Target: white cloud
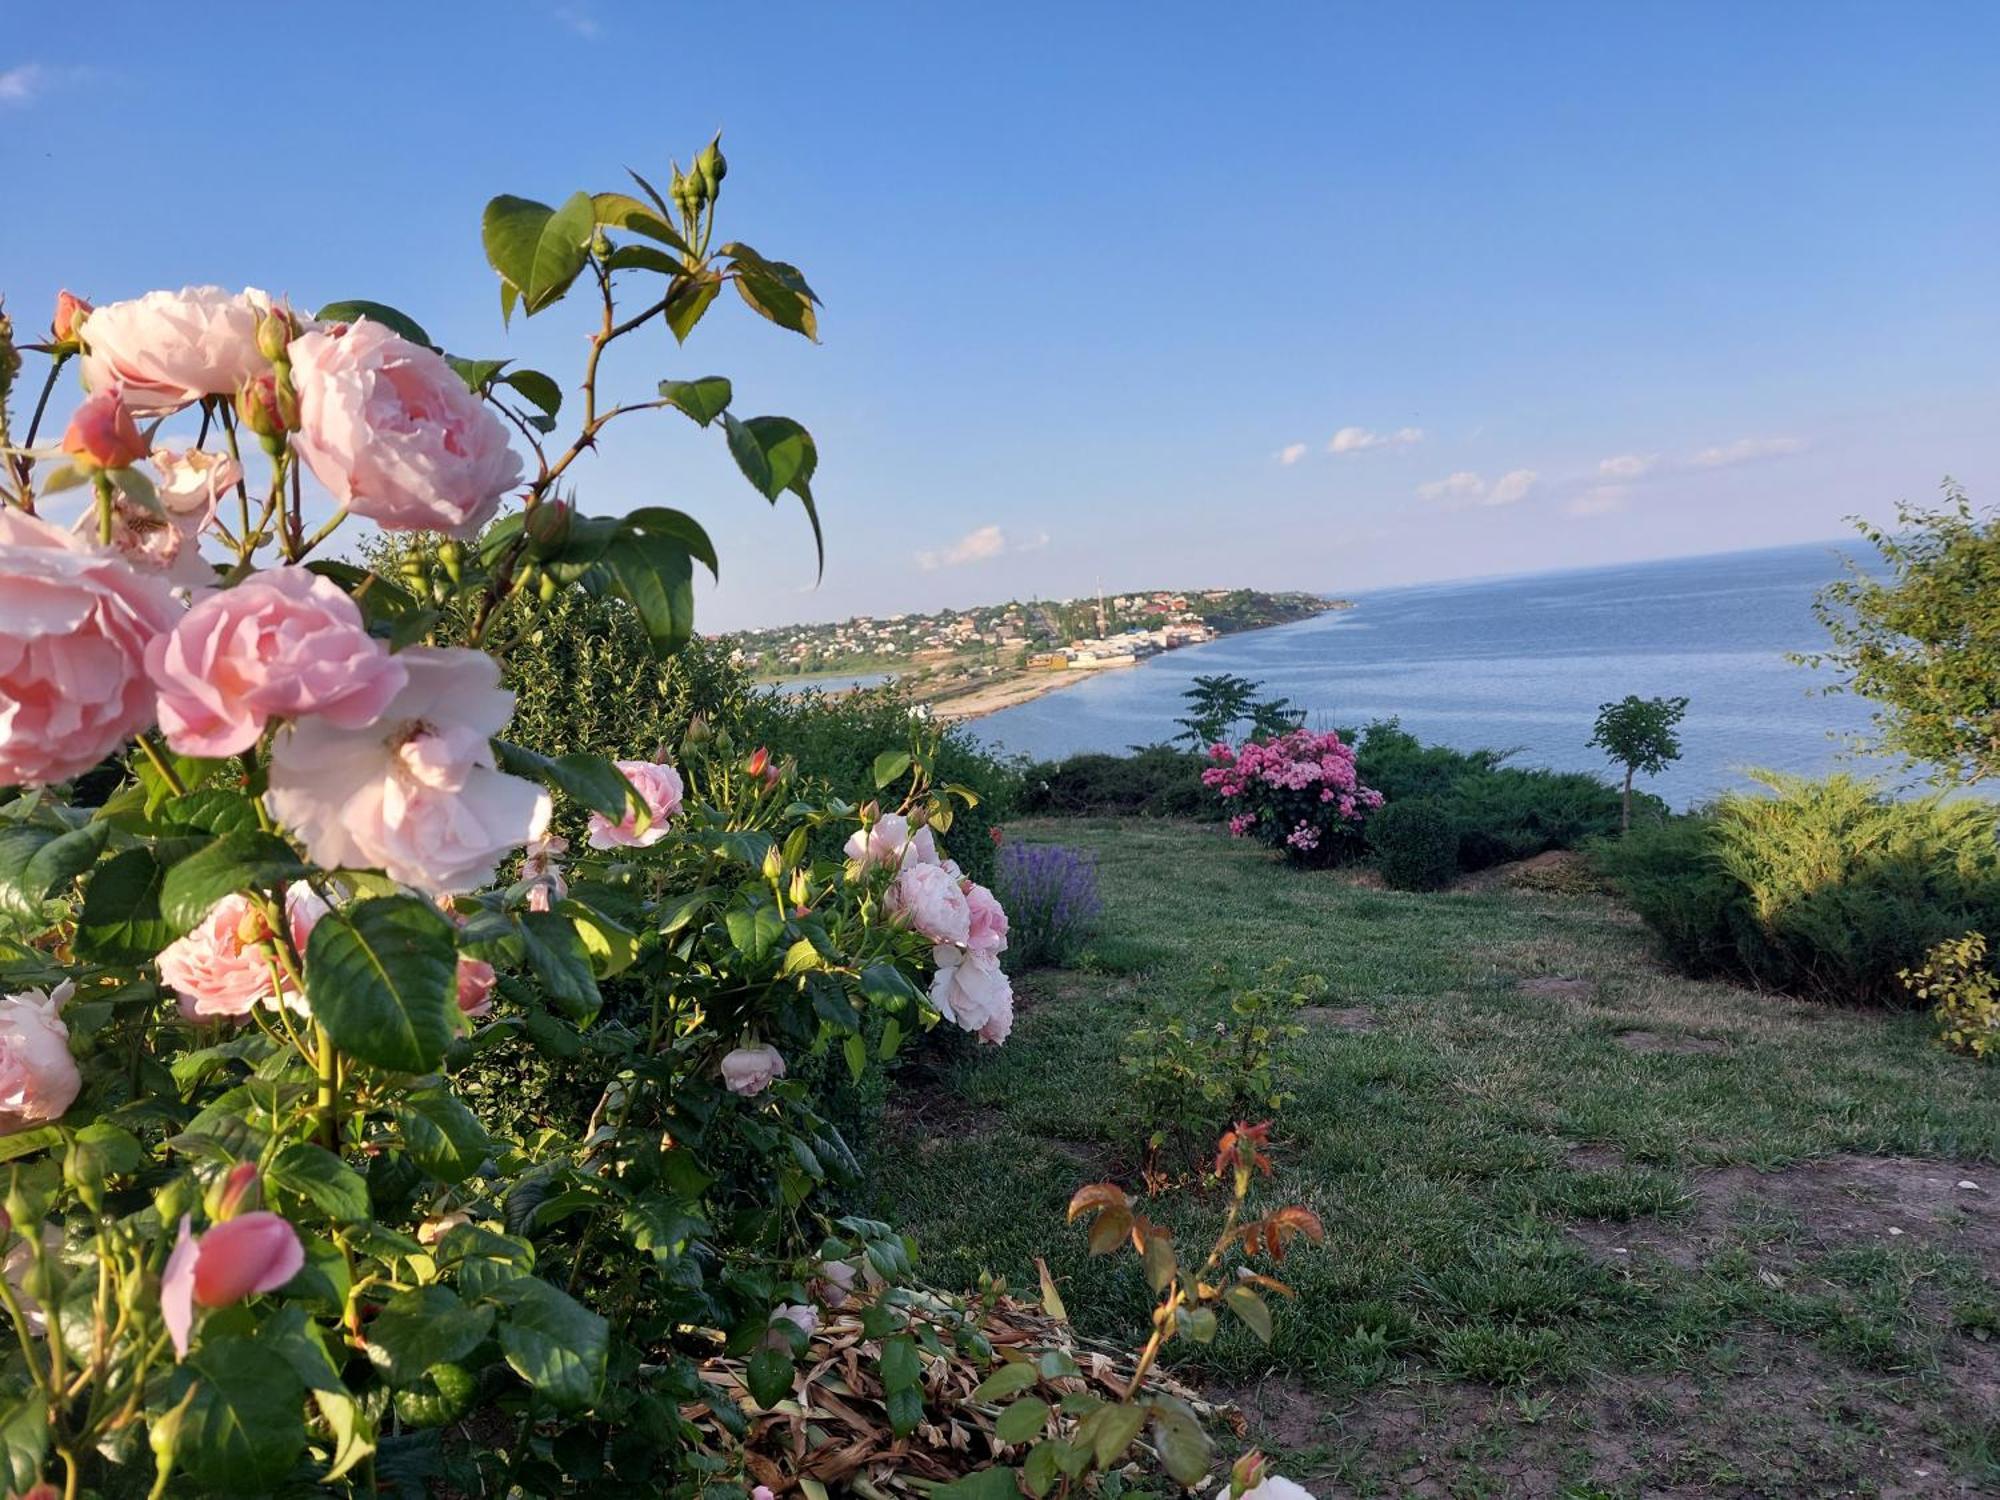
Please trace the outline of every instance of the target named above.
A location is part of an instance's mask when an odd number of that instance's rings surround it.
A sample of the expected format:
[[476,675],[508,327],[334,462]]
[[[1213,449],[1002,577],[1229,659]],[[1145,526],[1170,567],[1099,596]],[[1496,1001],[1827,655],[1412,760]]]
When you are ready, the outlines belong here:
[[1580,518],[1608,514],[1624,510],[1627,505],[1627,486],[1612,484],[1593,487],[1570,501],[1566,507],[1567,513]]
[[[973,530],[943,549],[917,552],[916,559],[920,567],[926,571],[958,566],[999,556],[1007,550],[1007,543],[1001,526],[988,525]],[[1037,545],[1047,544],[1044,537]]]
[[1337,431],[1327,446],[1327,451],[1337,454],[1366,451],[1373,448],[1410,446],[1422,441],[1424,434],[1421,428],[1408,426],[1389,432],[1379,433],[1361,426],[1346,426]]
[[1778,436],[1774,437],[1744,437],[1729,443],[1705,448],[1692,456],[1690,463],[1697,468],[1718,468],[1738,465],[1799,452],[1806,446],[1800,439]]
[[1459,500],[1476,501],[1485,493],[1485,481],[1475,472],[1459,471],[1442,480],[1434,481],[1419,486],[1416,493],[1421,498],[1427,500]]
[[1655,466],[1658,455],[1625,454],[1599,460],[1598,473],[1606,479],[1626,480],[1640,477]]
[[40,64],[26,63],[0,71],[0,104],[23,105],[29,102],[41,92],[46,81],[46,72]]
[[1417,495],[1426,501],[1441,501],[1456,506],[1478,506],[1497,507],[1517,503],[1530,493],[1538,477],[1536,471],[1524,468],[1508,471],[1490,484],[1479,474],[1471,471],[1458,471],[1443,479],[1418,486]]
[[1276,456],[1280,465],[1289,466],[1296,464],[1308,452],[1308,444],[1300,442],[1290,444],[1281,449]]

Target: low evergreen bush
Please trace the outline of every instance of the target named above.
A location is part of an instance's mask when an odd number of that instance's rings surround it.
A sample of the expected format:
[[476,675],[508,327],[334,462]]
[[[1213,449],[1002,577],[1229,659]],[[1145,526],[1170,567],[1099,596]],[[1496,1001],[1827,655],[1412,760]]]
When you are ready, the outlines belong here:
[[1199,780],[1206,761],[1201,754],[1166,745],[1139,747],[1127,756],[1087,753],[1028,766],[1022,773],[1019,811],[1038,816],[1131,816],[1217,819],[1223,811]]
[[1459,825],[1451,813],[1439,799],[1420,797],[1386,804],[1374,813],[1368,823],[1368,839],[1376,854],[1383,879],[1394,889],[1412,891],[1437,890],[1451,883],[1458,871]]

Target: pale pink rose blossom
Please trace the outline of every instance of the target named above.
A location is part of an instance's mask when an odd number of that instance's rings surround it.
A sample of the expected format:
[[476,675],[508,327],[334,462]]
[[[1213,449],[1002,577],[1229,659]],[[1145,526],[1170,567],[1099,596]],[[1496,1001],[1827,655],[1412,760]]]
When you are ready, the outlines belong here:
[[1278,1475],[1269,1475],[1243,1493],[1239,1500],[1315,1500],[1311,1493],[1293,1481]]
[[163,509],[174,519],[192,522],[198,529],[213,517],[218,502],[243,478],[240,464],[227,454],[210,453],[198,448],[176,449],[161,447],[154,449],[149,457],[156,474],[155,491]]
[[292,1224],[273,1212],[258,1210],[216,1225],[198,1237],[192,1236],[189,1216],[181,1217],[177,1242],[163,1273],[160,1294],[162,1315],[179,1360],[187,1354],[195,1307],[222,1308],[285,1286],[304,1266],[304,1248]]
[[241,383],[268,367],[257,347],[257,325],[274,304],[268,295],[253,288],[236,295],[212,285],[149,293],[137,299],[103,305],[91,311],[81,327],[83,380],[94,393],[117,385],[123,404],[136,413],[168,413],[205,396],[232,397]]
[[743,1096],[753,1096],[763,1091],[777,1078],[786,1074],[785,1060],[775,1048],[765,1044],[734,1049],[722,1059],[720,1070],[726,1086],[730,1091]]
[[288,347],[300,414],[293,445],[322,484],[349,510],[388,529],[438,530],[469,536],[486,523],[522,474],[501,419],[473,394],[441,355],[398,336],[383,325],[366,320],[303,334]]
[[457,1005],[461,1013],[468,1017],[480,1017],[490,1012],[493,1004],[492,994],[498,978],[491,963],[461,953],[457,961],[456,984]]
[[[266,931],[262,918],[243,893],[231,893],[218,902],[197,926],[163,950],[156,959],[163,983],[175,991],[182,1018],[195,1022],[220,1018],[243,1019],[258,1005],[275,1009],[280,1000],[296,1013],[307,1014],[307,1004],[263,937]],[[287,888],[285,907],[293,947],[303,955],[313,928],[328,909],[327,903],[301,881]]]
[[667,836],[669,820],[681,810],[684,793],[683,779],[672,765],[661,762],[622,760],[615,763],[645,804],[650,821],[644,832],[639,832],[637,812],[628,806],[625,817],[615,825],[601,813],[592,812],[588,822],[588,842],[592,848],[603,850],[615,847],[650,847]]
[[82,1088],[80,1074],[68,1047],[68,1028],[59,1016],[60,1009],[74,994],[74,983],[66,980],[51,990],[30,989],[0,997],[0,1135],[10,1134],[61,1118]]
[[829,1308],[838,1310],[850,1300],[857,1277],[856,1267],[848,1261],[833,1260],[820,1262],[819,1271],[821,1282],[821,1298]]
[[201,557],[197,529],[157,512],[119,490],[113,495],[112,532],[108,547],[101,539],[99,516],[94,506],[83,511],[72,531],[79,549],[117,556],[143,574],[156,577],[170,588],[190,593],[214,584],[215,570]]
[[791,1349],[791,1337],[779,1324],[789,1323],[801,1331],[806,1339],[813,1337],[819,1329],[820,1321],[817,1309],[805,1304],[780,1305],[771,1312],[765,1346],[783,1350]]
[[0,507],[0,784],[37,786],[67,779],[88,770],[154,721],[153,691],[142,664],[147,643],[174,624],[179,613],[165,580],[138,570],[121,558],[89,547],[53,525],[10,507]]
[[275,567],[199,599],[169,634],[155,638],[146,651],[147,669],[157,687],[159,724],[173,750],[186,755],[219,759],[254,747],[270,720],[314,715],[344,730],[372,724],[406,683],[406,669],[365,629],[359,609],[337,584],[301,567]]
[[[759,1484],[753,1487],[751,1494],[751,1500],[776,1500],[775,1494],[768,1486]],[[50,1500],[55,1500],[52,1485]],[[34,1496],[30,1496],[28,1500],[34,1500]]]
[[891,914],[905,917],[911,927],[936,944],[967,944],[972,911],[958,881],[938,865],[914,863],[901,870],[885,896],[885,906]]
[[[28,1289],[26,1283],[34,1266],[35,1249],[25,1232],[8,1252],[0,1266],[0,1272],[19,1303],[30,1333],[39,1338],[45,1334],[47,1323],[46,1313],[39,1301]],[[46,1220],[41,1229],[41,1249],[44,1257],[58,1256],[66,1243],[62,1226]]]
[[393,879],[433,896],[470,892],[492,883],[500,858],[544,833],[551,811],[548,796],[530,781],[496,770],[490,737],[501,731],[511,714],[513,695],[500,688],[498,663],[483,651],[419,646],[396,654],[408,683],[371,727],[349,730],[316,718],[283,728],[273,741],[267,808],[303,841],[314,862],[325,868],[380,868]]
[[1009,922],[1004,908],[990,889],[975,882],[965,881],[963,887],[970,915],[967,947],[994,955],[1007,949]]
[[932,952],[937,968],[930,993],[931,1002],[946,1019],[995,1046],[1005,1042],[1013,1024],[1013,1002],[1011,985],[994,954],[939,944]]
[[568,841],[559,835],[545,833],[528,845],[521,862],[520,879],[526,886],[526,904],[531,911],[548,911],[567,896],[568,884],[558,857],[568,851]]
[[844,852],[847,858],[858,863],[864,868],[906,868],[915,864],[935,864],[939,862],[933,834],[927,826],[912,830],[909,821],[903,814],[888,813],[881,815],[867,830],[859,830],[846,841]]

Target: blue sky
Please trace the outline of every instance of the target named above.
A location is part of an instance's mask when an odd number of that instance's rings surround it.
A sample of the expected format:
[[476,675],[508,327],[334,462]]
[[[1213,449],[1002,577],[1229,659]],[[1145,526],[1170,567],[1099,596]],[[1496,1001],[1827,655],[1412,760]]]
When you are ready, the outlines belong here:
[[578,477],[586,510],[673,503],[704,519],[722,548],[723,585],[704,602],[704,629],[1150,584],[1352,588],[1825,538],[1954,477],[1999,500],[2000,6],[1953,4],[784,4],[740,8],[589,0],[249,5],[97,4],[8,0],[0,40],[0,283],[19,322],[37,322],[60,285],[101,301],[193,280],[266,286],[305,306],[360,295],[406,307],[455,353],[516,356],[573,379],[588,313],[561,307],[505,333],[476,232],[486,197],[620,186],[626,163],[652,175],[726,128],[725,230],[805,269],[826,301],[818,348],[721,303],[684,350],[661,331],[628,347],[611,374],[633,393],[669,375],[730,374],[740,411],[792,414],[816,433],[830,558],[820,587],[796,509],[769,510],[735,476],[717,440],[670,414],[618,430]]

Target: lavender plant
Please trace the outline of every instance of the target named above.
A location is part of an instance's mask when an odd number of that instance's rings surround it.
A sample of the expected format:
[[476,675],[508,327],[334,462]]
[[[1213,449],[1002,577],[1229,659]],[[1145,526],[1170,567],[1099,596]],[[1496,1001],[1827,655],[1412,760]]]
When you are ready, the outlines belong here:
[[1016,968],[1065,965],[1075,960],[1101,907],[1094,856],[1087,852],[1063,845],[1002,842],[997,854],[996,889],[1009,916],[1008,951]]

